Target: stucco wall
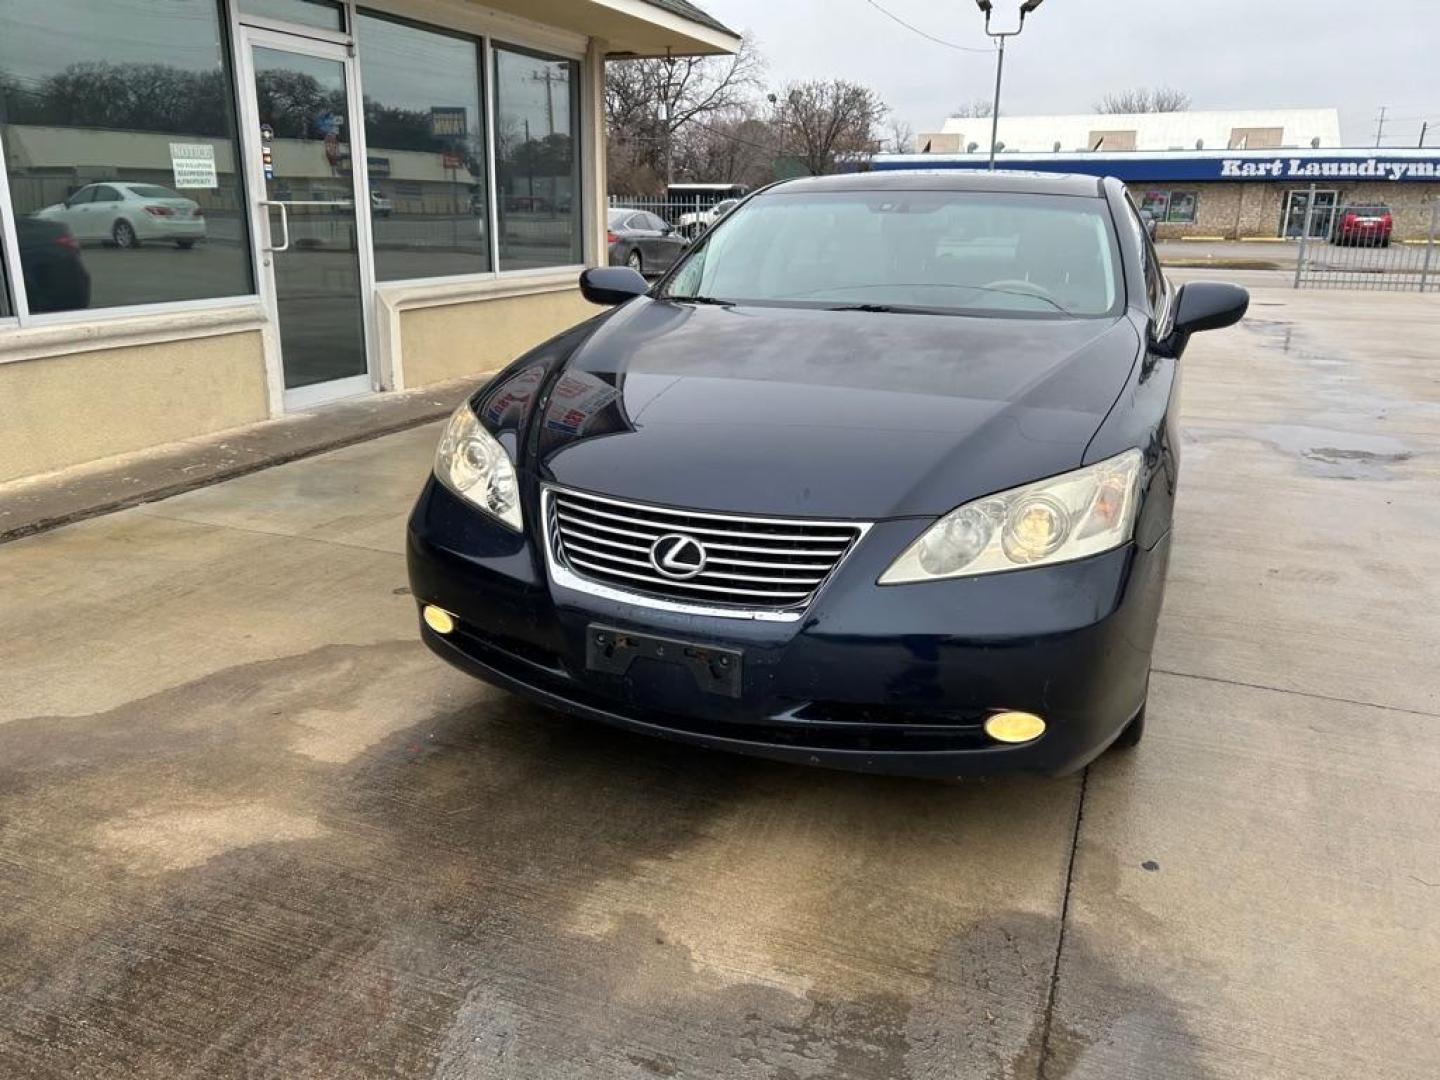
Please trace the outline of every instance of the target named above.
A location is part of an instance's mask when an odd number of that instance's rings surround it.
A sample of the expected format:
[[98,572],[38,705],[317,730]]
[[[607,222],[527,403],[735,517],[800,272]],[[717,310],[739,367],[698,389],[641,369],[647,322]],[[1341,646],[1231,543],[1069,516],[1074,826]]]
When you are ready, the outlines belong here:
[[581,298],[578,288],[532,295],[489,299],[400,311],[400,332],[406,387],[416,387],[496,370],[549,337],[601,311]]
[[0,482],[262,420],[268,416],[261,333],[251,331],[21,360],[0,364]]

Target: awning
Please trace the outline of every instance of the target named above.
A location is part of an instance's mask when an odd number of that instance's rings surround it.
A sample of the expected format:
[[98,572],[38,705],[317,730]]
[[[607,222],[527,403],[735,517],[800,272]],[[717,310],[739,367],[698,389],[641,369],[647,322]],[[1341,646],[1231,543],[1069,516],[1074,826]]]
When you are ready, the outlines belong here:
[[682,55],[730,54],[738,49],[741,37],[687,0],[485,0],[487,6],[535,21],[571,30],[604,40],[609,55],[647,56]]

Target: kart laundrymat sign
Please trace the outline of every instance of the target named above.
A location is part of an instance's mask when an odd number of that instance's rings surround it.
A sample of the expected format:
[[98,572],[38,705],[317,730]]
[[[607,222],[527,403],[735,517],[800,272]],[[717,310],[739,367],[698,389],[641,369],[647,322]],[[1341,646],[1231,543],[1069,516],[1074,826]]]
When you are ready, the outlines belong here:
[[1395,160],[1373,157],[1362,159],[1353,158],[1322,160],[1277,157],[1268,161],[1225,159],[1221,161],[1220,179],[1341,179],[1402,181],[1407,179],[1431,181],[1440,178],[1440,162],[1421,160]]
[[[1407,183],[1440,183],[1440,154],[1415,151],[1391,155],[1335,152],[1226,154],[1222,152],[1002,153],[997,160],[1001,169],[1059,173],[1077,173],[1116,177],[1128,183],[1224,182],[1279,182],[1301,184],[1324,181]],[[988,155],[975,153],[950,155],[926,154],[878,155],[870,166],[877,170],[916,169],[987,169]]]

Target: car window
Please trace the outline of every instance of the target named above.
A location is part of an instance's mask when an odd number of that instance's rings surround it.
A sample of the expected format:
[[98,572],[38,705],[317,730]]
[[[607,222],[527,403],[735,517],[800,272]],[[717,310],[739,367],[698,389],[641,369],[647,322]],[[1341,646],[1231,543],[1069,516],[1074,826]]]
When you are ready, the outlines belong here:
[[1137,209],[1127,195],[1126,203],[1137,222],[1138,240],[1141,250],[1142,268],[1146,282],[1147,300],[1152,314],[1158,317],[1162,312],[1166,297],[1166,286],[1159,258],[1144,223],[1146,211]]
[[958,191],[785,192],[781,189],[752,199],[734,211],[687,256],[665,291],[672,296],[696,295],[790,306],[888,305],[967,314],[1047,317],[1114,314],[1120,297],[1119,260],[1106,204],[1100,198]]
[[94,200],[96,189],[94,186],[87,186],[72,195],[68,201],[68,205],[73,206],[86,204]]
[[617,210],[609,210],[607,213],[607,225],[612,228],[619,227],[623,227],[623,222],[626,217],[626,212]]
[[109,186],[101,185],[94,189],[94,194],[91,201],[98,202],[107,202],[120,201],[121,197],[117,190]]
[[644,215],[647,222],[647,227],[655,231],[663,232],[669,227],[662,219],[653,214],[648,213]]
[[648,228],[644,213],[635,213],[628,218],[625,224],[627,228],[637,230],[644,230]]
[[157,185],[133,184],[128,187],[132,193],[142,198],[151,199],[174,199],[183,198],[178,193],[166,188]]

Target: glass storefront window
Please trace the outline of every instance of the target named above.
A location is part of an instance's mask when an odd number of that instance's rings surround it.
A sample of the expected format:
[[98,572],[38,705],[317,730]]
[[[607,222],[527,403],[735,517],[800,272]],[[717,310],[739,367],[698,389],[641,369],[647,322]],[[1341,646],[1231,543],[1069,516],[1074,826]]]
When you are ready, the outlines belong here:
[[495,56],[496,171],[497,175],[500,270],[506,270],[578,264],[582,261],[581,186],[579,146],[579,63],[497,46]]
[[1152,190],[1145,193],[1140,204],[1140,209],[1149,212],[1157,223],[1165,221],[1169,200],[1169,193],[1165,191]]
[[10,300],[6,266],[4,260],[4,250],[3,241],[0,241],[0,318],[7,318],[13,316],[14,309]]
[[232,82],[218,0],[167,0],[163,3],[96,4],[91,0],[6,0],[0,7],[0,139],[6,147],[11,195],[31,312],[112,307],[252,294],[254,288],[237,147]]
[[1166,220],[1173,223],[1194,223],[1196,219],[1196,209],[1198,198],[1197,192],[1175,191],[1171,193],[1168,214]]
[[339,32],[343,32],[345,28],[344,7],[338,0],[238,0],[237,9],[242,17],[248,15]]
[[383,281],[485,272],[491,269],[485,125],[481,94],[481,48],[478,40],[363,13],[357,19],[357,42],[363,91],[376,277]]

